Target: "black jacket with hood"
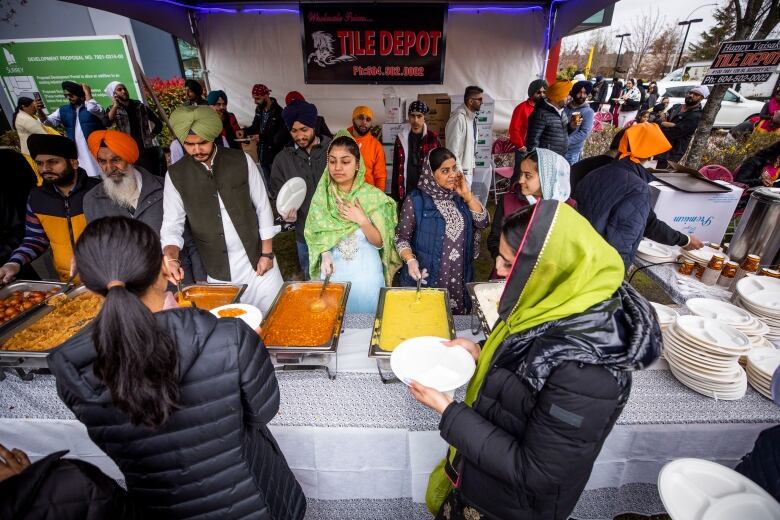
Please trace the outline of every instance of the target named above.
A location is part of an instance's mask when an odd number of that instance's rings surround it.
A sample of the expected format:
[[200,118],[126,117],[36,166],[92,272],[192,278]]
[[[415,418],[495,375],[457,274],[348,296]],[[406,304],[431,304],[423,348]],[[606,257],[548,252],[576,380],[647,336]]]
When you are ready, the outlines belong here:
[[272,363],[257,334],[239,319],[218,319],[207,312],[194,309],[178,309],[155,313],[159,326],[170,333],[178,349],[180,397],[178,407],[164,424],[157,428],[132,425],[127,417],[113,406],[109,389],[93,374],[96,355],[89,327],[52,352],[47,361],[55,377],[59,396],[87,428],[90,438],[115,461],[124,474],[131,497],[156,516],[168,519],[182,518],[203,520],[252,519],[263,520],[302,519],[306,510],[305,497],[267,426],[278,410],[280,397]]
[[440,424],[441,437],[459,449],[455,464],[460,466],[460,495],[464,502],[480,511],[487,520],[523,519],[566,520],[574,508],[605,440],[623,409],[631,389],[631,370],[645,367],[660,354],[661,334],[652,306],[629,285],[624,284],[613,296],[582,313],[546,323],[509,337],[499,347],[473,408],[456,401],[445,409]]

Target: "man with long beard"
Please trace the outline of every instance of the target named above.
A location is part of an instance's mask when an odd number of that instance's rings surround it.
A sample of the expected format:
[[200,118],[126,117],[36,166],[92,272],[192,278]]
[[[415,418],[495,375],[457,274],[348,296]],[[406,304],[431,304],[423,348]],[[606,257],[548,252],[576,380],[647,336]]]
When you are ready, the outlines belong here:
[[[102,171],[101,176],[104,181],[84,196],[84,213],[88,223],[103,217],[114,216],[122,216],[136,219],[145,223],[159,234],[163,218],[163,183],[159,177],[151,174],[138,164],[139,150],[136,141],[127,134],[116,130],[94,131],[87,142]],[[184,233],[184,247],[180,259],[185,274],[184,283],[188,284],[206,279],[206,275],[191,236],[188,225]]]
[[348,130],[358,144],[360,151],[361,157],[364,162],[366,170],[365,177],[366,183],[373,185],[385,193],[387,172],[384,150],[382,144],[372,135],[370,131],[373,121],[373,111],[368,106],[358,106],[353,110],[352,117],[353,124]]
[[709,88],[703,84],[689,90],[686,95],[683,104],[676,104],[669,110],[665,118],[659,124],[665,136],[672,145],[672,149],[668,152],[657,157],[657,169],[667,168],[669,161],[679,162],[686,153],[703,113],[702,108],[702,102],[709,94]]
[[66,137],[47,134],[34,134],[29,137],[28,144],[31,156],[36,163],[43,179],[43,185],[32,190],[28,200],[25,235],[21,244],[12,254],[7,263],[0,268],[0,283],[7,283],[14,279],[22,267],[30,263],[51,247],[54,266],[61,281],[67,281],[70,275],[74,246],[86,224],[83,208],[84,197],[90,190],[100,183],[100,179],[89,177],[79,165],[78,151],[74,142]]
[[176,136],[182,144],[187,155],[170,166],[164,184],[163,221],[160,234],[166,263],[173,283],[183,280],[184,272],[180,267],[179,254],[184,243],[183,236],[185,220],[189,221],[199,254],[204,263],[209,282],[225,282],[246,284],[247,288],[242,297],[242,302],[257,306],[265,314],[284,282],[272,251],[272,239],[278,229],[273,224],[273,215],[264,184],[256,165],[248,155],[239,150],[217,147],[214,142],[222,132],[222,123],[215,111],[208,107],[180,107],[173,112],[170,119]]

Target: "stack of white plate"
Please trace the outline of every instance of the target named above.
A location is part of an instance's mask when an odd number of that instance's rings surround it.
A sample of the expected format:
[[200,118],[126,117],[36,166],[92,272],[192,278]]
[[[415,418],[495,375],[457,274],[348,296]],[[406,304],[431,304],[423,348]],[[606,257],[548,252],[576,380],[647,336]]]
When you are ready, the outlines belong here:
[[725,262],[729,260],[728,256],[723,251],[707,246],[700,249],[688,251],[682,248],[680,255],[681,259],[692,261],[698,264],[707,265],[711,259],[713,255],[718,254],[725,257]]
[[780,364],[780,351],[772,349],[755,350],[748,354],[747,370],[747,379],[751,386],[767,398],[772,399],[771,390],[771,383],[773,375]]
[[665,356],[673,374],[681,383],[702,394],[716,399],[735,400],[743,397],[747,387],[747,378],[745,372],[738,364],[739,357],[751,351],[751,343],[745,334],[730,326],[711,319],[698,316],[680,316],[665,334]]
[[676,260],[679,254],[679,251],[677,247],[672,247],[658,243],[648,239],[642,239],[637,251],[636,256],[648,262],[655,264],[665,262],[672,262]]
[[780,342],[780,279],[763,276],[753,276],[744,278],[737,283],[736,292],[738,304],[756,316],[768,326],[769,331],[764,334],[765,338],[773,342]]
[[663,333],[678,319],[679,315],[674,309],[666,305],[660,304],[661,303],[650,302],[651,305],[655,310],[658,317],[658,322]]

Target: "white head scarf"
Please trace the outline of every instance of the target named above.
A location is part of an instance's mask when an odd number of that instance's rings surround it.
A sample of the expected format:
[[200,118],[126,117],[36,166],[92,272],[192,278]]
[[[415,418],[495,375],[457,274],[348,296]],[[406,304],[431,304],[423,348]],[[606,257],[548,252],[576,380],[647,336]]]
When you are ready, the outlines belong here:
[[535,148],[538,159],[537,165],[540,179],[542,198],[546,200],[556,200],[564,203],[570,196],[570,165],[562,156],[550,150],[542,148]]

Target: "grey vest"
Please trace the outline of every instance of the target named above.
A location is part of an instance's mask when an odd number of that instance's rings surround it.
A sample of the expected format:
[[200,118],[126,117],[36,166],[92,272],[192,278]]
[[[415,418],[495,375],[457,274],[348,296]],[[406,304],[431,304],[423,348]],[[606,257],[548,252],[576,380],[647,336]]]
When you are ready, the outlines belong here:
[[206,271],[210,277],[222,280],[231,280],[231,276],[218,195],[225,205],[228,214],[240,238],[252,266],[256,266],[260,258],[261,244],[257,214],[251,199],[249,190],[247,160],[243,151],[221,148],[215,156],[211,174],[197,161],[188,155],[169,167],[169,174],[171,181],[181,196],[197,249],[205,265]]

